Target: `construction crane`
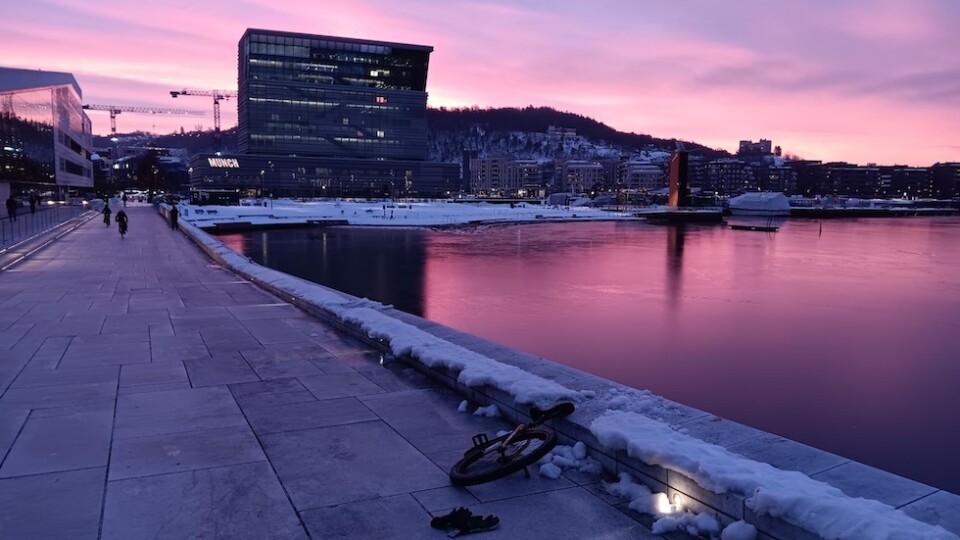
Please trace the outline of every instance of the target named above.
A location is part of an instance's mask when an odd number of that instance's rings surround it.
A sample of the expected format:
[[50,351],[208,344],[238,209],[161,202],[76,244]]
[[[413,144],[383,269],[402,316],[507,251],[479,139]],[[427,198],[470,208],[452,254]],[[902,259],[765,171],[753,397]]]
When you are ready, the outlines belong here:
[[206,90],[196,90],[184,89],[180,90],[170,91],[171,97],[176,98],[181,95],[188,96],[205,96],[213,98],[214,124],[214,150],[218,155],[221,151],[220,116],[220,101],[238,96],[237,91]]
[[87,104],[82,106],[83,109],[89,110],[108,111],[110,115],[111,129],[112,138],[116,136],[116,116],[122,112],[152,114],[189,115],[203,116],[206,112],[192,110],[163,108],[157,107],[144,107],[126,106]]

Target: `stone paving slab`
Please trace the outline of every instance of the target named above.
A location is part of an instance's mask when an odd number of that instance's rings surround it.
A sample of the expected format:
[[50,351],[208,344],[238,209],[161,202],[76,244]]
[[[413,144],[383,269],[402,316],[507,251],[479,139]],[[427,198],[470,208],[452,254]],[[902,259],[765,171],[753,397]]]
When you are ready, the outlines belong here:
[[279,482],[267,463],[261,462],[108,482],[103,521],[102,540],[128,540],[136,538],[169,539],[200,538],[266,540],[299,540],[307,537]]
[[135,437],[204,429],[246,425],[246,421],[235,401],[225,387],[213,387],[143,393],[118,396],[114,431],[116,438]]
[[342,539],[375,538],[379,540],[408,540],[414,538],[435,538],[439,540],[447,537],[446,532],[439,530],[424,530],[424,523],[429,523],[431,515],[419,505],[416,499],[407,494],[306,511],[302,513],[305,524],[313,537],[333,540]]
[[449,484],[448,475],[431,462],[393,430],[379,420],[314,429],[293,431],[261,436],[264,448],[297,509],[303,510],[395,495],[445,486]]
[[115,382],[99,382],[95,383],[82,383],[23,388],[11,388],[4,392],[1,404],[18,405],[35,409],[42,408],[75,406],[114,400],[117,394],[117,387]]
[[875,499],[895,507],[899,507],[936,492],[936,489],[921,483],[857,462],[849,462],[811,476],[812,478],[826,482],[838,488],[851,497],[861,497]]
[[262,380],[238,352],[228,352],[212,353],[211,357],[196,359],[184,360],[183,364],[186,369],[191,383],[194,387],[211,386],[218,386],[246,382],[258,381]]
[[[468,413],[458,413],[458,406],[463,398],[449,390],[419,390],[395,392],[361,397],[361,401],[407,440],[425,454],[434,454],[454,450],[461,454],[472,445],[472,437],[479,432],[493,433],[502,425],[502,421],[483,417],[473,417]],[[470,418],[468,422],[463,421],[465,416]]]
[[11,384],[10,388],[24,388],[48,386],[75,383],[88,383],[117,382],[119,374],[119,366],[95,366],[91,367],[67,367],[56,369],[26,367]]
[[318,399],[323,400],[354,396],[365,396],[373,394],[380,394],[384,392],[382,388],[359,373],[353,372],[333,373],[299,377],[300,383]]
[[171,361],[167,362],[153,362],[145,364],[126,364],[121,367],[119,383],[121,387],[189,382],[186,370],[182,361]]
[[101,521],[101,512],[106,470],[104,466],[56,473],[0,479],[0,530],[4,539],[45,540],[97,540]]
[[782,470],[797,471],[807,475],[814,475],[850,461],[846,458],[825,452],[784,438],[769,434],[762,436],[729,446],[728,449],[748,458],[768,463]]
[[261,350],[250,350],[242,351],[242,355],[249,365],[257,374],[263,380],[320,375],[324,373],[320,368],[309,359],[292,357],[282,351],[263,349]]
[[359,401],[352,397],[320,401],[298,400],[292,403],[256,406],[248,404],[244,404],[244,412],[248,421],[258,435],[325,427],[351,423],[375,420],[377,416]]
[[483,535],[484,539],[548,538],[559,540],[576,540],[590,538],[600,538],[612,540],[652,540],[660,538],[643,526],[582,488],[575,487],[567,489],[482,504],[471,508],[477,514],[496,514],[502,522],[498,528]]
[[113,417],[112,407],[102,406],[83,411],[74,411],[60,415],[33,414],[26,422],[0,468],[0,478],[19,476],[106,466],[109,454]]
[[267,460],[256,438],[248,426],[234,426],[223,428],[160,434],[124,439],[116,439],[113,443],[110,461],[109,481],[138,477],[262,461]]
[[928,523],[939,525],[960,535],[960,495],[940,491],[922,498],[905,506],[901,509],[909,515]]

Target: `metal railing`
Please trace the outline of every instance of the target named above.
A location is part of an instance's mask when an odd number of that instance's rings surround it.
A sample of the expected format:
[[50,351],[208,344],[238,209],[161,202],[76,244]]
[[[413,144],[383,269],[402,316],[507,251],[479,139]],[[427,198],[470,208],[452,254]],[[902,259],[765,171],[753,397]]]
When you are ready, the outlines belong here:
[[27,208],[18,208],[15,222],[3,211],[3,217],[0,221],[0,248],[14,244],[53,228],[62,223],[78,216],[87,211],[87,207],[76,205],[54,205],[38,207],[36,211],[32,212]]

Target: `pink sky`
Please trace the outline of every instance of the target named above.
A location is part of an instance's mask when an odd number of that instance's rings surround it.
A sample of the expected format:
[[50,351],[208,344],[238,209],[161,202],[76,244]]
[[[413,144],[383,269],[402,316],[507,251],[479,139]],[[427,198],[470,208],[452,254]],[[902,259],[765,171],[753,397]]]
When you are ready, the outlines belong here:
[[[117,119],[119,132],[142,130],[168,132],[178,128],[212,127],[212,102],[206,97],[170,98],[170,89],[236,89],[237,43],[247,27],[433,45],[428,83],[430,106],[549,106],[595,118],[619,130],[686,139],[735,152],[739,140],[769,138],[788,152],[810,159],[927,165],[940,161],[960,161],[960,4],[954,0],[809,0],[784,4],[758,0],[726,2],[672,2],[637,0],[596,0],[591,2],[428,0],[240,0],[228,3],[203,0],[148,2],[121,0],[34,0],[5,3],[0,21],[0,66],[73,72],[84,91],[84,103],[173,107],[207,111],[206,116],[180,117],[122,114]],[[236,102],[223,102],[223,129],[236,125]],[[91,111],[95,133],[109,133],[109,115]]]

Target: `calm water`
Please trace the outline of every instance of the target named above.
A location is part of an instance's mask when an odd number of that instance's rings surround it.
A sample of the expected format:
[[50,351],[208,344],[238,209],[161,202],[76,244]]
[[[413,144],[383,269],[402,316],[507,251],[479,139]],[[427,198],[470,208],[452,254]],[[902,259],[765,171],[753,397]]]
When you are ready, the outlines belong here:
[[546,224],[459,231],[347,229],[289,230],[228,235],[222,239],[258,262],[360,296],[369,297],[455,328],[567,364],[741,422],[959,493],[960,411],[960,218],[906,218],[902,219],[824,221],[788,221],[778,233],[736,231],[717,226],[660,227],[641,223]]

